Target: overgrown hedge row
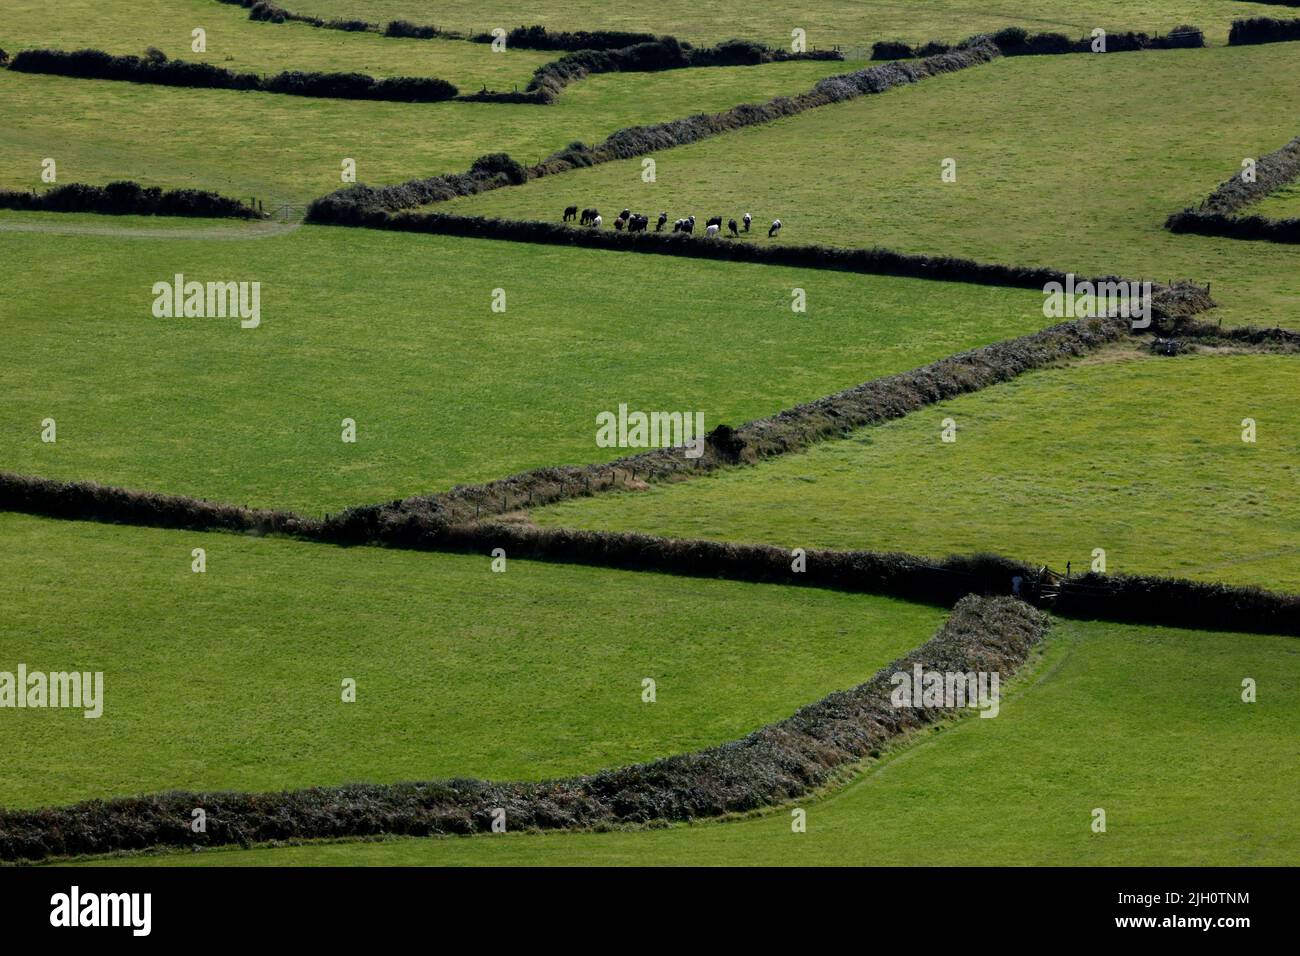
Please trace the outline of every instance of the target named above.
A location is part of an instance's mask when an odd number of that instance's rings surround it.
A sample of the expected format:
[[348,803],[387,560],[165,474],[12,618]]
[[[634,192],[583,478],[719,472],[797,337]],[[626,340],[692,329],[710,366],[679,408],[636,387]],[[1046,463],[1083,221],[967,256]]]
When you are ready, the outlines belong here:
[[1172,232],[1248,240],[1259,240],[1283,243],[1300,243],[1300,218],[1272,219],[1257,215],[1241,217],[1190,210],[1185,210],[1168,217],[1164,226]]
[[520,185],[529,178],[529,170],[506,154],[498,153],[477,158],[466,173],[451,174],[384,187],[370,187],[363,184],[354,184],[315,200],[309,205],[305,217],[307,222],[341,225],[359,226],[385,212],[411,208],[460,196],[471,195],[510,185]]
[[1266,17],[1257,17],[1235,20],[1231,26],[1228,41],[1229,45],[1247,45],[1300,40],[1300,19],[1290,19],[1286,20]]
[[164,191],[157,187],[144,187],[132,181],[118,181],[102,186],[71,184],[57,186],[43,193],[0,190],[0,208],[37,211],[88,212],[104,214],[135,215],[186,216],[216,218],[261,218],[256,210],[240,201],[206,190],[182,189]]
[[540,102],[549,103],[554,101],[565,86],[592,74],[615,72],[648,72],[696,67],[737,66],[789,60],[843,60],[843,55],[836,51],[807,52],[798,54],[769,50],[761,44],[738,40],[730,40],[708,48],[695,48],[672,37],[663,37],[617,49],[581,49],[537,68],[527,88]]
[[[515,27],[506,34],[506,49],[514,48],[550,51],[615,50],[641,44],[657,42],[660,38],[653,33],[601,30],[593,31],[561,31],[553,32],[540,25]],[[473,35],[470,39],[476,42],[489,43],[495,38],[488,32]]]
[[1256,160],[1254,181],[1247,182],[1239,172],[1222,183],[1195,209],[1187,208],[1168,217],[1164,226],[1175,233],[1188,233],[1244,239],[1257,239],[1288,243],[1300,242],[1300,219],[1273,220],[1258,215],[1237,217],[1236,212],[1300,177],[1300,136]]
[[93,482],[69,482],[0,472],[0,510],[32,514],[61,519],[88,520],[153,527],[207,531],[230,531],[260,533],[278,532],[309,537],[318,531],[320,523],[286,512],[254,509],[182,496],[130,490],[100,485]]
[[384,187],[349,186],[312,202],[308,209],[307,222],[361,225],[378,212],[389,212],[466,195],[470,195],[531,179],[656,152],[748,126],[757,125],[817,107],[873,93],[991,61],[1000,54],[992,44],[983,44],[958,52],[944,54],[916,62],[886,64],[843,75],[824,78],[810,90],[793,98],[781,96],[762,104],[745,104],[717,114],[702,114],[655,125],[623,128],[592,148],[576,141],[533,167],[525,167],[503,154],[494,154],[492,166]]
[[[993,34],[976,36],[952,45],[937,40],[915,47],[901,40],[880,41],[873,45],[872,60],[891,60],[929,56],[955,49],[960,49],[987,39],[995,43],[1004,56],[1045,55],[1092,52],[1092,36],[1072,40],[1064,34],[1049,32],[1031,34],[1022,27],[1009,27]],[[1165,35],[1149,35],[1143,32],[1123,31],[1106,33],[1106,52],[1123,52],[1152,49],[1196,48],[1205,47],[1203,30],[1193,25],[1179,25]]]
[[[1023,664],[1048,628],[1048,617],[1017,600],[968,597],[960,602],[934,637],[851,690],[837,692],[743,738],[695,752],[588,775],[543,782],[503,783],[469,780],[336,787],[263,794],[173,792],[154,796],[86,802],[67,807],[0,812],[0,859],[14,861],[160,847],[247,845],[275,840],[390,835],[426,836],[490,832],[494,810],[504,810],[507,830],[571,830],[699,819],[768,807],[799,798],[839,779],[850,765],[877,754],[893,739],[956,713],[956,708],[892,706],[895,672],[911,673],[915,665],[942,672],[997,672],[1004,681]],[[194,834],[190,828],[193,808],[206,810],[206,833]]]
[[378,26],[359,19],[345,18],[337,18],[326,20],[318,17],[293,13],[267,0],[219,0],[219,2],[242,7],[250,10],[249,18],[256,21],[279,23],[290,22],[299,22],[320,28],[341,30],[351,32],[378,31]]
[[111,55],[100,50],[87,49],[79,51],[25,50],[15,55],[9,69],[23,72],[190,87],[245,90],[306,96],[411,102],[435,102],[453,98],[459,94],[455,85],[437,78],[407,77],[375,78],[363,73],[331,73],[288,71],[269,77],[248,73],[238,73],[210,64],[171,60],[157,50],[145,57]]
[[0,509],[59,518],[108,521],[155,527],[289,534],[303,539],[346,545],[376,545],[421,550],[484,553],[502,546],[511,557],[695,576],[799,585],[878,594],[949,606],[966,594],[1010,594],[1018,576],[1023,596],[1070,616],[1198,629],[1300,635],[1300,595],[1166,578],[1092,574],[1050,586],[1030,564],[990,555],[961,556],[933,561],[909,555],[856,551],[808,550],[805,572],[793,571],[790,551],[776,547],[555,528],[528,528],[502,523],[452,524],[444,512],[406,502],[354,508],[320,522],[285,512],[261,511],[177,497],[0,473]]

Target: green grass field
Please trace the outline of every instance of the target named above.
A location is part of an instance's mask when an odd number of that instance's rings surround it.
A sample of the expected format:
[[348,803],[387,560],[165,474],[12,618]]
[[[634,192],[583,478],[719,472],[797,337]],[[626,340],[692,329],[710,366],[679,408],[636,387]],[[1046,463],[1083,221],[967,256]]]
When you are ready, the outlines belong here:
[[[642,184],[639,159],[616,163],[439,205],[448,212],[557,220],[568,203],[696,216],[755,217],[753,241],[764,242],[771,219],[782,218],[781,242],[853,246],[881,245],[915,253],[943,253],[990,261],[1053,266],[1086,274],[1119,274],[1158,280],[1183,277],[1211,283],[1224,322],[1296,325],[1297,286],[1293,279],[1293,250],[1285,246],[1171,234],[1162,227],[1168,214],[1198,202],[1246,156],[1263,155],[1294,136],[1300,91],[1276,80],[1300,67],[1300,44],[1244,48],[1013,58],[657,154],[657,182]],[[957,182],[942,182],[941,161],[956,159]]]
[[[209,63],[236,71],[270,74],[284,70],[357,71],[377,76],[434,76],[454,82],[465,93],[485,86],[494,89],[524,88],[536,67],[555,57],[543,51],[511,50],[494,54],[489,45],[455,41],[412,41],[386,38],[376,34],[320,29],[297,23],[278,24],[250,21],[246,9],[210,0],[133,0],[108,4],[87,0],[62,0],[54,6],[37,0],[9,0],[0,29],[0,46],[9,51],[33,48],[75,49],[96,48],[115,54],[142,54],[147,47],[156,47],[173,59]],[[194,28],[205,29],[206,51],[192,50]]]
[[[549,465],[609,460],[627,452],[596,446],[596,415],[626,402],[632,409],[704,411],[706,427],[751,420],[884,374],[911,369],[957,351],[1036,330],[1043,324],[1039,294],[1025,291],[812,271],[325,227],[304,227],[290,234],[244,242],[0,233],[0,254],[23,280],[0,305],[13,361],[0,365],[0,467],[9,470],[321,513]],[[261,281],[262,326],[243,330],[236,319],[154,319],[152,286],[178,273],[196,280]],[[69,228],[96,217],[29,214],[1,219]],[[791,312],[791,288],[802,287],[818,305],[812,317]],[[41,422],[51,416],[57,423],[57,443],[41,442]],[[341,441],[345,417],[358,423],[355,444]],[[506,313],[490,310],[496,288],[506,289]],[[120,224],[152,226],[151,220],[120,220]]]
[[649,74],[603,74],[569,86],[552,106],[464,103],[402,104],[167,87],[22,74],[0,69],[0,188],[45,189],[40,178],[43,158],[56,159],[59,183],[133,179],[148,185],[213,189],[227,194],[302,205],[341,186],[341,160],[356,159],[358,180],[377,185],[465,170],[481,154],[503,151],[531,164],[576,140],[596,142],[620,128],[640,123],[668,121],[697,112],[724,110],[740,102],[805,91],[821,78],[861,66],[850,62],[795,62],[746,67],[678,70]]
[[[96,720],[67,710],[6,711],[6,745],[0,752],[0,805],[18,807],[173,789],[273,790],[318,785],[474,776],[500,780],[544,778],[619,766],[737,738],[835,690],[856,685],[934,633],[944,611],[868,596],[510,561],[503,573],[492,573],[489,558],[326,546],[281,540],[61,522],[0,514],[0,580],[5,581],[4,669],[103,671],[104,714]],[[206,549],[207,572],[191,571],[191,548]],[[657,702],[641,702],[644,677],[657,681]],[[356,703],[341,702],[341,681],[356,680]]]
[[[900,550],[936,556],[989,550],[1060,569],[1088,570],[1093,548],[1104,548],[1110,572],[1156,573],[1300,592],[1300,502],[1295,493],[1300,474],[1300,372],[1295,355],[1204,355],[1175,358],[1121,358],[1026,374],[1015,381],[952,400],[809,451],[683,483],[565,502],[533,512],[535,520],[550,525],[627,529],[677,536],[767,542],[790,546]],[[939,435],[947,417],[957,422],[956,442],[943,443]],[[1244,418],[1256,419],[1256,443],[1241,441]]]
[[741,6],[727,4],[703,5],[685,0],[663,0],[652,5],[598,3],[593,0],[553,0],[529,5],[525,11],[505,0],[297,0],[292,9],[325,17],[355,16],[375,22],[403,18],[456,30],[484,30],[499,26],[540,23],[557,30],[614,29],[668,33],[697,42],[712,42],[734,36],[788,45],[792,28],[806,29],[809,44],[820,46],[867,44],[883,38],[901,38],[916,42],[937,39],[957,40],[974,33],[1018,24],[1034,31],[1057,31],[1080,37],[1096,27],[1164,32],[1184,22],[1202,27],[1212,42],[1225,42],[1232,19],[1253,16],[1280,16],[1277,6],[1217,0],[1156,0],[1138,5],[1117,0],[1080,0],[1066,4],[1060,0],[1026,0],[992,5],[974,0],[865,0],[861,2],[766,0]]
[[[492,836],[193,853],[118,859],[111,862],[161,865],[819,865],[969,866],[974,865],[1290,865],[1300,853],[1300,835],[1293,823],[1300,810],[1300,773],[1294,729],[1300,712],[1300,647],[1293,638],[1198,632],[1080,622],[1058,622],[1049,636],[1046,657],[1026,680],[1016,679],[996,719],[967,718],[892,754],[838,793],[799,804],[807,810],[807,833],[792,834],[788,810],[746,820],[639,832]],[[1241,702],[1242,679],[1258,680],[1258,702]],[[1106,833],[1091,832],[1093,809],[1106,812]]]
[[[596,414],[617,409],[703,411],[707,425],[733,424],[1047,325],[1038,291],[367,230],[228,221],[1,212],[0,469],[320,514],[550,465],[604,461],[627,452],[595,446]],[[757,243],[780,216],[782,239],[1210,283],[1224,324],[1298,324],[1295,247],[1168,234],[1165,217],[1199,201],[1234,169],[1297,135],[1299,43],[1224,48],[1233,17],[1293,15],[1281,7],[1225,0],[986,4],[957,0],[732,5],[398,0],[279,0],[292,11],[379,21],[400,17],[466,32],[538,22],[553,28],[651,30],[706,44],[737,35],[785,48],[797,26],[814,47],[852,50],[851,61],[594,76],[569,86],[554,106],[370,103],[0,73],[0,188],[41,188],[42,159],[56,159],[59,184],[133,179],[151,186],[204,188],[290,210],[339,187],[343,158],[371,185],[460,171],[493,151],[531,164],[577,140],[808,90],[819,78],[863,67],[862,49],[878,38],[953,39],[1011,24],[1081,36],[1096,26],[1162,31],[1187,21],[1207,29],[1212,50],[1013,58],[664,152],[648,185],[638,157],[442,205],[440,211],[558,221],[566,205],[754,219]],[[935,633],[943,609],[836,592],[519,561],[494,574],[487,556],[328,546],[285,539],[56,521],[0,512],[0,669],[104,671],[104,717],[54,710],[0,713],[0,806],[24,808],[179,788],[257,790],[469,776],[524,780],[595,771],[731,740],[870,675]],[[171,865],[968,865],[1293,865],[1298,861],[1300,646],[1293,638],[1058,620],[991,720],[963,719],[899,743],[843,786],[807,799],[808,833],[792,834],[788,806],[738,820],[640,831],[326,844],[99,860]],[[1242,353],[1155,358],[1130,346],[1040,371],[792,455],[690,481],[537,509],[536,523],[810,547],[898,549],[934,556],[984,550],[1082,572],[1103,547],[1109,572],[1157,573],[1300,592],[1298,356]],[[552,54],[249,22],[245,10],[211,0],[12,1],[0,17],[0,47],[145,49],[261,73],[298,69],[443,76],[467,90],[519,86]],[[262,326],[240,330],[237,319],[154,318],[154,282],[259,281]],[[1248,211],[1300,216],[1298,194],[1287,188]],[[189,52],[191,29],[207,29],[207,54]],[[1259,703],[1241,703],[1242,679],[1258,680]],[[641,703],[642,678],[657,680],[657,703]],[[791,312],[792,289],[807,290],[807,313]],[[957,182],[941,182],[942,159],[957,159]],[[343,678],[358,680],[357,702],[340,700]],[[57,420],[57,443],[40,441],[44,418]],[[944,418],[957,421],[957,443],[939,440]],[[356,420],[357,443],[341,442],[343,418]],[[1257,442],[1242,443],[1242,419],[1256,419]],[[1090,830],[1096,807],[1108,813],[1106,834]]]

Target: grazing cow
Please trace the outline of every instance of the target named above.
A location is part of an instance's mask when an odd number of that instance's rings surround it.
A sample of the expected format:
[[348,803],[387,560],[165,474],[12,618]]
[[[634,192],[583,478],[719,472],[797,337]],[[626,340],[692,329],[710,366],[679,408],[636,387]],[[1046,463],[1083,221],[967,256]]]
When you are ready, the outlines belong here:
[[685,220],[682,231],[688,234],[693,234],[693,231],[695,223],[695,217],[692,215]]
[[716,216],[707,220],[706,227],[715,225],[721,228],[723,220],[721,216]]
[[768,237],[770,238],[778,234],[782,225],[780,218],[773,221],[773,222],[769,230]]
[[647,232],[649,220],[647,216],[634,214],[628,224],[628,232]]
[[615,219],[613,225],[616,231],[622,231],[625,224],[625,220],[621,217]]
[[592,219],[590,223],[591,227],[598,229],[601,227],[603,220],[601,216],[597,213]]
[[576,205],[572,205],[565,208],[563,216],[563,221],[568,222],[578,217],[578,208]]
[[750,230],[751,223],[752,221],[752,217],[749,213],[745,213],[743,217],[743,222],[744,230],[747,234]]
[[716,223],[711,223],[706,226],[706,238],[715,238],[719,235],[720,225]]
[[659,215],[656,227],[656,232],[661,231],[668,219],[668,215],[665,210],[659,214]]
[[590,225],[595,218],[599,215],[598,210],[594,208],[587,208],[582,211],[580,222],[581,225]]
[[619,217],[625,220],[629,219],[632,215],[630,209],[625,208],[621,213]]
[[738,236],[737,219],[731,218],[728,222],[728,228],[732,237]]

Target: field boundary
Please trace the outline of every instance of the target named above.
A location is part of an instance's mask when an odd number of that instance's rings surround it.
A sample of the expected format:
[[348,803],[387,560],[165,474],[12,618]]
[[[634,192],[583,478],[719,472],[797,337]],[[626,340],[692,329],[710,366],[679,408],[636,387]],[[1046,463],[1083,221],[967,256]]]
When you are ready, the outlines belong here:
[[169,59],[158,50],[143,57],[131,55],[113,55],[97,49],[70,51],[47,49],[25,49],[13,55],[6,68],[16,72],[86,79],[324,98],[413,103],[430,103],[455,99],[460,93],[454,84],[438,78],[401,76],[376,78],[364,73],[286,71],[269,76],[252,73],[239,73],[208,63]]
[[[247,845],[275,840],[385,835],[426,836],[493,832],[494,819],[502,814],[509,830],[578,830],[719,817],[784,804],[845,778],[852,767],[880,752],[891,740],[963,711],[957,706],[894,706],[892,675],[924,671],[1015,674],[1050,626],[1048,616],[1015,599],[963,597],[934,636],[853,689],[836,692],[738,740],[645,763],[552,781],[505,783],[460,779],[387,785],[361,784],[259,794],[170,792],[151,796],[88,801],[70,806],[0,812],[0,860],[21,861],[154,848]],[[196,835],[190,825],[194,808],[206,810],[207,830]]]
[[1174,233],[1188,233],[1220,237],[1290,243],[1300,242],[1300,218],[1274,219],[1261,216],[1237,216],[1239,211],[1300,178],[1300,136],[1277,149],[1257,159],[1253,166],[1254,179],[1244,179],[1246,171],[1234,175],[1222,183],[1194,209],[1189,207],[1168,217],[1164,227]]
[[0,190],[0,209],[46,212],[78,212],[113,215],[134,215],[209,218],[264,219],[264,214],[241,200],[221,195],[212,191],[185,188],[164,190],[159,187],[145,187],[133,181],[113,181],[102,187],[78,183],[58,185],[42,193],[34,191]]
[[[1067,35],[1057,32],[1043,32],[1031,34],[1023,27],[1011,26],[990,34],[981,34],[956,44],[950,44],[943,41],[931,41],[914,46],[902,40],[881,40],[873,45],[871,59],[882,61],[923,57],[948,51],[986,36],[999,47],[1003,57],[1093,53],[1094,38],[1090,36],[1071,41]],[[1204,33],[1199,27],[1184,24],[1172,28],[1169,33],[1152,35],[1136,31],[1104,31],[1106,53],[1162,49],[1204,48]]]

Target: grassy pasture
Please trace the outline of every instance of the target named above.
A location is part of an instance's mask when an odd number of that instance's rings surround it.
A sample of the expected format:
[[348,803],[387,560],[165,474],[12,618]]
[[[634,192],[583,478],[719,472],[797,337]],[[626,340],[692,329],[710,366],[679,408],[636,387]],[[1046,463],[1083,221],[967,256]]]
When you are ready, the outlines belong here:
[[[783,220],[782,242],[848,246],[879,245],[917,253],[944,253],[991,261],[1050,265],[1086,274],[1115,273],[1161,280],[1183,276],[1211,283],[1224,323],[1279,323],[1295,327],[1300,290],[1295,278],[1293,248],[1172,234],[1162,227],[1169,213],[1197,203],[1245,157],[1265,154],[1294,136],[1300,89],[1277,80],[1300,67],[1300,43],[1245,48],[1015,58],[658,153],[656,183],[640,182],[640,160],[613,163],[442,205],[449,212],[556,220],[570,201],[607,209],[667,210],[671,217],[754,214],[757,229],[748,241],[765,242],[768,223]],[[957,160],[957,182],[942,182],[941,161]]]
[[[0,27],[0,46],[7,50],[43,47],[62,49],[98,48],[114,54],[139,54],[152,45],[174,59],[211,63],[231,70],[267,74],[293,69],[368,73],[375,76],[434,76],[453,82],[467,93],[486,85],[492,89],[524,88],[536,66],[555,57],[542,51],[512,50],[494,54],[488,45],[454,41],[410,41],[386,38],[373,34],[320,29],[299,23],[276,24],[250,21],[246,9],[209,0],[133,0],[104,3],[93,0],[61,0],[53,5],[39,0],[9,0]],[[197,27],[206,30],[206,52],[192,51],[192,31]]]
[[[1004,689],[997,719],[968,718],[897,751],[845,788],[806,803],[807,833],[792,834],[786,810],[735,822],[680,826],[657,831],[450,838],[192,853],[109,860],[114,865],[746,865],[1294,865],[1300,857],[1300,835],[1293,823],[1300,810],[1300,784],[1294,728],[1300,716],[1300,646],[1295,639],[1060,621],[1049,636],[1046,654],[1034,673]],[[1258,703],[1241,703],[1241,681],[1248,676],[1258,680]],[[1107,814],[1105,834],[1091,831],[1092,811],[1100,806]]]
[[[326,547],[292,541],[83,524],[4,514],[0,516],[4,669],[103,671],[104,711],[97,720],[66,710],[6,711],[6,746],[0,750],[0,805],[19,807],[180,788],[268,790],[316,785],[475,776],[497,779],[537,779],[622,765],[733,739],[840,688],[852,686],[934,634],[943,610],[858,595],[510,561],[504,574],[489,571],[490,558]],[[191,548],[207,550],[207,572],[191,572]],[[644,677],[657,680],[657,703],[640,701]],[[356,703],[340,702],[344,677],[357,680]]]
[[530,164],[577,139],[595,143],[622,126],[671,120],[697,112],[722,111],[740,102],[805,91],[822,77],[853,69],[861,64],[838,62],[798,62],[745,67],[678,70],[660,73],[599,75],[570,86],[552,106],[463,103],[409,104],[322,99],[249,92],[189,89],[22,74],[0,69],[0,188],[45,188],[40,179],[42,159],[52,156],[58,164],[59,182],[103,183],[120,178],[171,188],[186,186],[302,204],[339,187],[342,158],[355,158],[359,180],[378,185],[462,170],[484,153],[504,151]]
[[[10,358],[0,366],[0,468],[319,513],[549,465],[609,460],[626,452],[595,445],[597,414],[626,402],[632,410],[703,410],[706,426],[750,420],[874,377],[915,367],[961,350],[1035,330],[1044,324],[1038,293],[986,287],[328,227],[303,227],[295,232],[246,242],[0,233],[0,254],[20,279],[0,303]],[[243,330],[236,319],[154,319],[152,286],[179,273],[194,280],[261,282],[262,326]],[[60,226],[102,225],[103,217],[31,213],[0,220]],[[791,290],[800,286],[820,306],[815,320],[791,313]],[[56,420],[58,443],[40,441],[41,421]],[[357,443],[341,442],[342,419],[357,421]],[[506,313],[490,310],[496,288],[506,289]],[[153,221],[123,219],[123,228]]]
[[[934,555],[991,551],[1064,569],[1087,570],[1094,548],[1104,548],[1111,572],[1157,573],[1300,592],[1300,502],[1295,493],[1300,474],[1300,370],[1294,355],[1229,355],[1090,361],[1076,367],[1042,371],[791,456],[681,484],[563,503],[533,512],[539,523],[801,546],[898,550]],[[1242,442],[1242,419],[1257,422],[1256,444]],[[945,418],[958,423],[955,443],[939,441]]]
[[782,46],[789,45],[792,28],[805,28],[810,46],[868,44],[884,38],[902,38],[916,43],[934,39],[957,40],[976,33],[1018,24],[1034,31],[1057,31],[1080,37],[1096,27],[1164,32],[1187,21],[1203,28],[1211,41],[1225,42],[1233,18],[1278,15],[1276,6],[1217,0],[1159,0],[1137,4],[1114,0],[1027,0],[992,5],[981,0],[868,0],[861,2],[770,0],[740,4],[701,4],[686,0],[662,0],[652,5],[616,4],[591,0],[548,0],[528,5],[526,11],[506,0],[300,0],[291,9],[324,17],[354,16],[376,22],[402,18],[455,30],[486,30],[498,26],[540,23],[557,30],[608,29],[669,33],[694,42],[711,42],[736,36]]

